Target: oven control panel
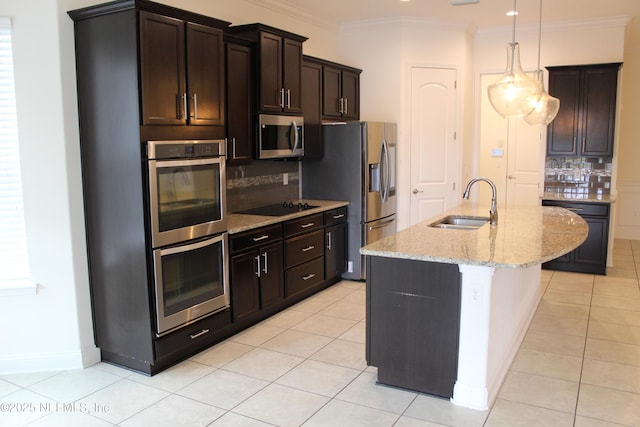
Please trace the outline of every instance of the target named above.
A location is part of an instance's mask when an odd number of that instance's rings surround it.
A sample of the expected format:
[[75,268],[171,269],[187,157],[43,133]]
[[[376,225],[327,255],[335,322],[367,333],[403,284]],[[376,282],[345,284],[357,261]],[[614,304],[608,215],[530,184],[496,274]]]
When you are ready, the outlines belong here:
[[147,153],[148,159],[177,159],[207,157],[215,157],[224,156],[224,150],[225,144],[223,140],[186,140],[182,141],[148,141],[147,146]]

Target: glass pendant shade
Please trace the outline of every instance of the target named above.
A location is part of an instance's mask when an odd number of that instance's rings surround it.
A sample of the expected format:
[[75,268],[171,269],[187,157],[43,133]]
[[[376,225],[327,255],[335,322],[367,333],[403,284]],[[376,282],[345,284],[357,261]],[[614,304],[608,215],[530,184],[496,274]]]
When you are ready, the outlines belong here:
[[507,67],[505,73],[501,79],[488,87],[488,96],[491,104],[496,111],[504,118],[521,118],[526,116],[531,113],[540,97],[543,90],[541,82],[536,79],[532,79],[526,75],[522,69],[520,61],[519,46],[518,42],[512,42],[507,45]]
[[542,94],[537,102],[534,103],[534,108],[524,119],[529,125],[548,125],[555,118],[558,113],[560,105],[560,100],[550,95],[545,91],[543,81],[543,75],[542,70],[537,70],[537,76],[542,88]]

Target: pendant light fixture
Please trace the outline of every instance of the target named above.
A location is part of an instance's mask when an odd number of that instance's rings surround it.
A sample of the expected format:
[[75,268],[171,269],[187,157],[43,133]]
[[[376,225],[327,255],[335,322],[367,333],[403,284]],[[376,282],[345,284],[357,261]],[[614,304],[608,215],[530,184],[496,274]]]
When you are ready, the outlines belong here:
[[517,11],[516,5],[517,0],[514,1],[512,40],[507,46],[507,66],[503,77],[495,83],[488,87],[488,96],[492,106],[503,118],[521,118],[526,116],[533,111],[541,95],[542,89],[540,80],[532,79],[525,74],[520,63],[520,58],[519,45],[515,40],[516,17]]
[[560,105],[560,100],[548,94],[544,87],[543,72],[540,65],[541,39],[542,7],[542,0],[539,0],[539,29],[538,52],[538,61],[536,75],[536,79],[539,80],[541,87],[541,95],[539,100],[534,105],[533,111],[523,118],[529,125],[547,125],[555,118],[558,113]]

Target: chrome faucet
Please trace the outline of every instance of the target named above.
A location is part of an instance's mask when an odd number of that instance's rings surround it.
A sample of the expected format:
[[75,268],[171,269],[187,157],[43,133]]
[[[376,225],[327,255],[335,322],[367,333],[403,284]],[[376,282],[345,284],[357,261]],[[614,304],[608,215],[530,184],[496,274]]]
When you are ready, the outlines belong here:
[[489,212],[490,216],[490,224],[496,226],[498,221],[497,202],[497,192],[495,184],[491,180],[487,178],[481,177],[472,179],[468,184],[463,194],[463,199],[468,199],[470,190],[473,184],[479,181],[483,181],[487,183],[491,186],[492,192],[492,198],[490,210]]

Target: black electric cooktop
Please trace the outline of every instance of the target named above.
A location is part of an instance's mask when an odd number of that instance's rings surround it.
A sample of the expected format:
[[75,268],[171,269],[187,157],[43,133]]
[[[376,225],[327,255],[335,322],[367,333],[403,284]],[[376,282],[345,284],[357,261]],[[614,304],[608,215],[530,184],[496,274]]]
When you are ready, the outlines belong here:
[[319,206],[311,205],[304,203],[284,202],[282,203],[273,204],[237,212],[238,213],[245,214],[269,216],[282,216],[293,213],[303,211],[314,208]]

